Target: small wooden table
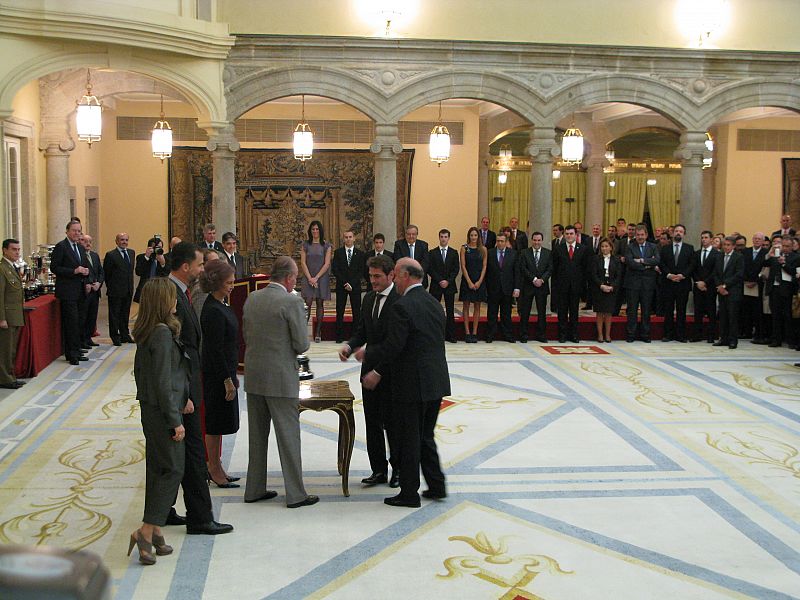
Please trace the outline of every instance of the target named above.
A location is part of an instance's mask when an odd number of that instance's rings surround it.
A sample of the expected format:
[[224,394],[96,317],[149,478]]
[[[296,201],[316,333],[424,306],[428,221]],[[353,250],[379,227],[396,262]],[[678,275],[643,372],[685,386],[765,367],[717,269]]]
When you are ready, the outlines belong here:
[[300,394],[299,411],[310,410],[320,412],[324,410],[331,410],[337,413],[339,417],[338,453],[337,462],[338,471],[342,478],[342,487],[344,496],[349,497],[349,487],[348,483],[349,469],[355,438],[355,421],[353,409],[354,397],[347,382],[342,380],[328,381],[318,381],[310,380],[300,382]]

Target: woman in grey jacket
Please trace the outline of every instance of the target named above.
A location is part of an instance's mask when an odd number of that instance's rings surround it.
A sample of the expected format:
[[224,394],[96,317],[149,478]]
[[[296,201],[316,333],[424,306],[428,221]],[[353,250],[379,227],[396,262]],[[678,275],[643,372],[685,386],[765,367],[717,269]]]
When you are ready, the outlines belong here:
[[185,431],[182,422],[182,414],[189,395],[189,362],[179,342],[180,323],[174,315],[176,308],[176,286],[166,278],[154,278],[147,282],[142,290],[139,314],[132,332],[137,345],[134,372],[141,412],[141,420],[146,442],[146,474],[144,515],[142,526],[131,535],[128,556],[136,544],[139,552],[139,562],[149,566],[156,562],[153,545],[157,555],[168,555],[173,550],[165,541],[161,531],[178,491],[184,470],[184,451],[183,442]]

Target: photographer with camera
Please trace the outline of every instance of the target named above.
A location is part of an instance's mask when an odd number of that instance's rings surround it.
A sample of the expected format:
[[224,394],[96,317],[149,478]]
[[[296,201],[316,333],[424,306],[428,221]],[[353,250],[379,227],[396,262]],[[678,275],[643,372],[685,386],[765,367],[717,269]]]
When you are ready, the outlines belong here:
[[133,301],[138,303],[142,288],[149,279],[155,277],[165,277],[169,275],[169,268],[164,255],[163,242],[160,236],[157,234],[149,240],[146,251],[136,257],[135,273],[140,277],[134,296]]

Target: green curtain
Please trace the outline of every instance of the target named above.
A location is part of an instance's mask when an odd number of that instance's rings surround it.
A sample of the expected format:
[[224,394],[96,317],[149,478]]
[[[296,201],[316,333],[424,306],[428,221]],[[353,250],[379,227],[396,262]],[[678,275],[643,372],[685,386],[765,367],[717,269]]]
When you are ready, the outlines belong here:
[[[628,222],[640,223],[643,218],[647,193],[646,185],[647,173],[608,173],[604,175],[605,185],[605,204],[604,215],[605,227],[611,224],[615,224],[618,218],[623,218]],[[610,181],[616,182],[614,188],[609,185]],[[608,199],[615,199],[614,203],[609,203]]]
[[679,203],[681,192],[681,175],[677,173],[660,173],[647,176],[657,181],[655,186],[646,186],[647,203],[653,228],[664,228],[676,224],[679,220]]
[[[500,172],[492,170],[489,174],[489,217],[494,230],[508,224],[512,217],[518,217],[521,229],[525,229],[528,221],[531,175],[529,170],[507,172],[508,177],[506,184],[499,184],[498,177]],[[494,200],[499,197],[502,200]]]
[[[565,226],[580,221],[584,220],[586,204],[586,172],[562,171],[559,178],[553,180],[552,193],[553,211],[552,218],[554,223],[560,223]],[[567,202],[566,198],[573,198],[572,202]]]

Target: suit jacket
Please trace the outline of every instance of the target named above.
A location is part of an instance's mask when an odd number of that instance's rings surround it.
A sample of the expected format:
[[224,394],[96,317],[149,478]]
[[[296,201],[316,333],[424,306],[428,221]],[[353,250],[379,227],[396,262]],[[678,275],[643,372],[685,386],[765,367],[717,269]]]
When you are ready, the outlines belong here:
[[[597,241],[597,246],[595,249],[594,243],[595,241],[593,236],[589,235],[584,238],[585,245],[587,245],[594,255],[599,254],[599,244],[601,239],[603,239],[603,236],[598,236]],[[613,253],[613,242],[612,244],[612,255]]]
[[488,251],[486,280],[487,288],[487,293],[492,296],[498,296],[502,295],[509,296],[513,294],[514,289],[519,289],[518,275],[516,266],[517,252],[512,248],[507,248],[505,251],[502,269],[499,264],[499,248],[494,248]]
[[555,250],[555,249],[558,245],[562,245],[566,243],[564,236],[563,235],[560,239],[558,238],[553,238],[551,242],[551,250]]
[[228,254],[223,251],[223,256],[221,257],[229,263],[234,269],[234,276],[237,280],[245,278],[248,276],[246,272],[244,258],[237,251],[233,255],[233,265],[228,255]]
[[66,238],[54,246],[51,256],[51,262],[50,269],[56,276],[55,293],[56,297],[62,300],[76,301],[84,297],[84,288],[85,276],[75,274],[74,270],[79,266],[87,266],[85,255],[85,250],[80,244],[76,244],[81,257],[80,261],[72,248],[70,241]]
[[460,272],[460,264],[459,253],[451,247],[448,247],[445,260],[443,260],[440,246],[437,246],[429,251],[429,265],[431,282],[429,287],[432,289],[439,288],[439,281],[446,280],[450,283],[443,291],[446,294],[456,294],[456,279]]
[[365,264],[366,260],[366,256],[364,252],[354,246],[349,266],[347,262],[346,248],[344,246],[334,250],[332,261],[332,270],[333,274],[336,279],[336,289],[343,291],[346,283],[350,284],[354,291],[361,291],[361,284],[366,268]]
[[165,324],[158,324],[144,342],[137,342],[134,366],[134,373],[136,384],[138,401],[143,405],[148,405],[159,411],[167,428],[175,428],[182,424],[182,411],[189,396],[189,377],[190,367],[189,360],[178,341],[173,338],[172,333]]
[[733,250],[728,261],[727,267],[724,266],[724,252],[715,263],[714,274],[714,286],[725,285],[726,289],[729,293],[728,297],[729,301],[738,301],[742,299],[743,295],[744,269],[744,258],[741,253]]
[[246,346],[245,357],[245,392],[263,396],[293,398],[299,398],[299,385],[297,355],[306,352],[309,346],[304,303],[299,295],[288,293],[284,287],[277,283],[269,283],[267,286],[250,294],[243,307],[243,335]]
[[[148,260],[145,254],[140,254],[136,257],[135,270],[135,274],[140,277],[133,298],[135,302],[139,301],[141,290],[145,284],[151,277],[152,262],[157,260],[154,252]],[[164,277],[168,276],[170,272],[166,257],[165,262],[163,267],[156,262],[154,277]]]
[[[213,245],[213,249],[219,252],[224,253],[224,249],[222,245],[219,241],[215,240]],[[201,239],[196,245],[201,249],[208,248],[208,246],[204,239]]]
[[392,371],[392,402],[415,403],[438,401],[451,393],[449,374],[444,346],[445,326],[445,316],[440,304],[421,285],[407,290],[405,295],[398,299],[392,307],[386,339],[383,344],[367,345],[365,359],[379,364],[377,371],[382,374],[388,368]]
[[[350,339],[347,343],[353,351],[366,344],[370,347],[379,345],[385,341],[392,307],[400,297],[393,286],[391,290],[387,295],[380,310],[379,318],[375,321],[372,316],[376,294],[373,290],[369,292],[364,296],[360,318]],[[361,374],[364,375],[378,366],[376,359],[381,353],[373,353],[362,362]],[[386,385],[391,378],[391,369],[385,369],[381,374],[381,385]]]
[[[370,258],[376,256],[376,252],[373,248],[372,250],[366,252],[365,260],[364,273],[364,279],[369,283],[369,271],[368,262]],[[385,255],[393,261],[395,260],[393,253],[388,250],[384,249],[383,254]]]
[[569,247],[567,243],[558,244],[552,254],[553,264],[553,287],[560,292],[566,293],[570,291],[582,292],[585,287],[588,271],[589,259],[592,255],[591,250],[585,246],[576,243],[572,260],[569,256]]
[[626,256],[627,246],[628,248],[629,243],[635,243],[634,237],[629,239],[627,235],[618,239],[614,247],[614,255],[622,258]]
[[23,309],[24,299],[24,293],[22,281],[17,270],[4,258],[0,258],[0,320],[5,320],[10,327],[20,327],[24,325]]
[[[782,229],[778,229],[771,234],[770,239],[775,236],[778,235],[783,235],[782,233]],[[792,236],[796,235],[796,230],[793,228],[789,228],[789,235]]]
[[130,260],[130,266],[122,256],[118,248],[114,248],[106,253],[103,263],[103,267],[105,274],[105,280],[108,297],[114,297],[123,298],[128,296],[132,297],[134,289],[133,284],[135,253],[132,249],[128,248],[127,253]]
[[[528,239],[527,234],[524,230],[518,229],[516,235],[513,240],[513,245],[514,249],[520,252],[528,248]],[[513,236],[513,230],[512,233]]]
[[704,281],[709,287],[713,287],[713,274],[716,262],[721,255],[719,251],[710,247],[705,263],[701,264],[703,248],[700,248],[694,252],[693,261],[692,276],[693,282]]
[[[690,244],[683,242],[681,244],[680,253],[676,260],[674,253],[674,241],[669,245],[662,248],[660,254],[662,275],[665,279],[664,285],[671,286],[671,289],[679,289],[687,291],[691,289],[691,275],[695,266],[694,259],[694,247]],[[679,282],[674,282],[666,279],[666,274],[684,275],[685,279]]]
[[591,280],[596,286],[602,285],[609,285],[613,287],[615,292],[618,289],[622,281],[624,268],[618,257],[612,254],[609,262],[608,277],[605,276],[604,260],[603,255],[598,255],[590,256],[590,263],[589,276]]
[[[97,253],[93,251],[90,251],[86,253],[87,255],[87,266],[90,272],[87,278],[87,283],[100,283],[101,287],[95,292],[99,299],[101,296],[101,291],[102,285],[105,281],[105,274],[102,263]],[[88,261],[89,257],[91,257],[91,261]]]
[[[769,267],[769,274],[764,286],[764,295],[771,295],[777,288],[781,294],[786,296],[793,295],[797,290],[797,280],[795,276],[795,270],[799,257],[797,253],[793,252],[785,256],[786,260],[783,266],[778,261],[778,257],[770,257],[766,259],[765,265]],[[790,280],[786,280],[781,276],[785,273],[790,276]],[[774,284],[778,281],[778,285]]]
[[229,377],[237,388],[238,380],[237,374],[239,350],[238,341],[238,323],[231,307],[226,306],[209,294],[204,302],[200,320],[202,332],[202,367],[207,391],[209,382],[221,383]]
[[180,339],[190,362],[190,386],[189,397],[193,402],[197,410],[202,402],[202,381],[201,377],[202,367],[200,357],[200,352],[202,337],[200,322],[186,295],[173,280],[177,294],[176,316],[181,322]]
[[[658,247],[654,243],[646,241],[644,245],[644,256],[642,256],[640,249],[639,244],[635,242],[627,244],[625,256],[625,260],[626,267],[624,279],[624,286],[626,289],[639,290],[654,290],[656,285],[658,274],[655,269],[660,263],[660,256]],[[640,258],[645,260],[641,263],[634,261]]]
[[[488,249],[494,248],[496,244],[496,233],[491,230],[487,230],[486,238],[486,242],[482,244]],[[479,235],[483,241],[482,229],[479,229]]]
[[[552,274],[553,265],[552,260],[552,251],[543,247],[540,249],[539,262],[537,266],[535,259],[533,247],[530,247],[520,253],[517,260],[518,280],[521,287],[521,293],[525,295],[542,294],[550,294],[550,278]],[[543,279],[544,283],[539,288],[533,285],[533,278]]]
[[754,258],[752,247],[747,247],[742,253],[744,260],[744,282],[760,282],[759,275],[760,271],[764,267],[767,254],[767,248],[759,248]]
[[[415,243],[415,254],[414,259],[419,262],[422,267],[425,274],[422,282],[423,286],[427,288],[427,278],[429,270],[429,248],[427,243],[423,240],[418,239]],[[405,239],[395,241],[393,252],[396,261],[401,258],[410,256],[409,246]]]

